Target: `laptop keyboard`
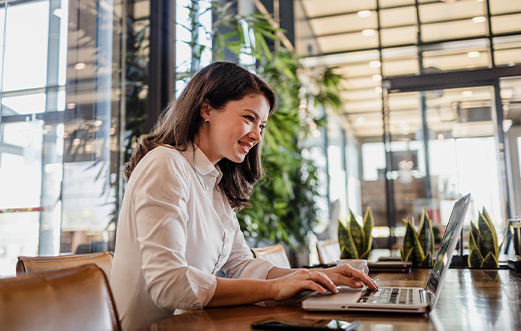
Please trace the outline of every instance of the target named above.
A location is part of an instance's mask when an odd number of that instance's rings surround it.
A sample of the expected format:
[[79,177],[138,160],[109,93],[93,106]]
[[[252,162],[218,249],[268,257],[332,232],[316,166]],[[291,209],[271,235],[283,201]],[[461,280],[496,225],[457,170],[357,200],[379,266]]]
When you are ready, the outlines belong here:
[[365,289],[358,301],[358,303],[367,303],[390,304],[413,304],[413,289],[401,288],[380,288],[375,291],[369,289]]

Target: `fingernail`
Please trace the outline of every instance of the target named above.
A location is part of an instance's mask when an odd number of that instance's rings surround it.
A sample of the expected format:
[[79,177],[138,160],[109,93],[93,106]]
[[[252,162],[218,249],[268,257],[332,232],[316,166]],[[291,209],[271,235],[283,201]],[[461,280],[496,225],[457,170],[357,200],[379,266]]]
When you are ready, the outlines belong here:
[[334,289],[334,293],[338,293],[339,292],[338,288],[335,287]]
[[362,285],[363,284],[359,281],[358,281],[354,284],[358,287],[361,287]]

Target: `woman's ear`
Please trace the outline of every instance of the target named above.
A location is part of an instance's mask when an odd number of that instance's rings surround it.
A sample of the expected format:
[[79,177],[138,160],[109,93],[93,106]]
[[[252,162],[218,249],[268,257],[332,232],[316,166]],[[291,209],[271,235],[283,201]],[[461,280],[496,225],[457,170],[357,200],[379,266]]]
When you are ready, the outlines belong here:
[[200,112],[201,117],[203,118],[205,122],[207,122],[209,121],[212,108],[208,102],[206,101],[204,101],[201,107]]

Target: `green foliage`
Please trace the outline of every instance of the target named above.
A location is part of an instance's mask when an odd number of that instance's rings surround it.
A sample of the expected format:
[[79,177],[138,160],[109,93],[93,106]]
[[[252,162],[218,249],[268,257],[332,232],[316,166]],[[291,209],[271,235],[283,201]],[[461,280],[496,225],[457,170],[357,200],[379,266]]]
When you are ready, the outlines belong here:
[[468,265],[472,268],[498,268],[498,257],[500,249],[498,245],[498,241],[496,232],[490,217],[483,206],[483,211],[481,214],[478,210],[479,217],[478,218],[477,226],[471,221],[471,230],[469,234],[469,250]]
[[230,2],[220,6],[213,4],[217,18],[213,24],[214,45],[214,60],[226,60],[226,54],[241,55],[250,55],[255,61],[251,68],[273,88],[278,98],[278,109],[269,120],[263,144],[262,161],[266,176],[256,187],[250,201],[252,207],[238,212],[237,216],[245,237],[273,242],[284,242],[294,247],[305,244],[309,233],[317,222],[317,199],[323,198],[318,193],[318,170],[315,164],[304,157],[306,148],[302,146],[302,142],[314,128],[325,127],[325,118],[317,118],[309,111],[309,107],[320,107],[337,109],[341,106],[339,90],[341,77],[330,68],[325,68],[312,78],[308,77],[307,84],[314,84],[315,89],[307,89],[301,78],[306,71],[296,54],[282,46],[275,50],[270,49],[268,41],[279,40],[276,34],[282,30],[272,26],[262,14],[243,16],[234,15],[229,13]]
[[371,249],[373,237],[372,236],[372,231],[374,224],[374,219],[370,207],[368,207],[364,216],[363,227],[356,220],[354,213],[350,209],[350,215],[349,222],[345,225],[339,220],[338,237],[341,253],[341,259],[367,259]]
[[422,211],[419,232],[416,231],[411,221],[407,219],[404,219],[406,227],[406,232],[404,238],[403,245],[400,251],[402,261],[410,261],[416,267],[430,267],[433,265],[434,243],[434,235],[431,221],[428,217],[425,206]]

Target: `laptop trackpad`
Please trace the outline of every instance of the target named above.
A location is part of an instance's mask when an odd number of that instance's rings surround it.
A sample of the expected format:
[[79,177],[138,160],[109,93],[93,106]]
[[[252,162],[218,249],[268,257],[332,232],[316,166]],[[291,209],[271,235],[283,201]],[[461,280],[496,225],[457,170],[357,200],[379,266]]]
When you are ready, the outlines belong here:
[[310,299],[322,300],[326,300],[329,302],[335,302],[337,301],[345,304],[346,303],[356,302],[361,292],[361,288],[352,288],[345,286],[338,286],[339,292],[336,294],[332,294],[328,291],[327,294],[318,294]]

